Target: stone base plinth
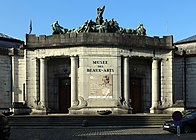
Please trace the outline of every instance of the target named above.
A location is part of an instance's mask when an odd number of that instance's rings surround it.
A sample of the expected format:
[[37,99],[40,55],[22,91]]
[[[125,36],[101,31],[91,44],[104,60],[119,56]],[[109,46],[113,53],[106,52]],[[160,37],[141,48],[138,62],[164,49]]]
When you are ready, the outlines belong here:
[[[69,114],[76,114],[91,115],[103,115],[99,112],[112,112],[108,114],[106,113],[108,115],[112,115],[127,114],[132,114],[132,109],[125,109],[114,107],[115,108],[111,107],[112,108],[108,107],[104,108],[105,107],[100,108],[96,107],[88,107],[79,109],[70,108],[69,110]],[[103,114],[104,116],[104,113]]]
[[31,111],[30,115],[47,115],[47,110],[45,109],[32,109],[32,113]]
[[31,109],[29,108],[14,108],[10,110],[13,112],[13,115],[29,115],[31,113]]
[[176,111],[184,112],[185,110],[185,108],[183,107],[170,107],[165,109],[164,108],[163,113],[167,114],[171,114]]
[[161,114],[162,112],[163,111],[158,108],[152,107],[150,109],[150,113],[155,114]]
[[176,111],[184,112],[185,110],[185,108],[183,107],[169,107],[163,108],[159,107],[161,108],[150,108],[150,113],[157,114],[171,114]]

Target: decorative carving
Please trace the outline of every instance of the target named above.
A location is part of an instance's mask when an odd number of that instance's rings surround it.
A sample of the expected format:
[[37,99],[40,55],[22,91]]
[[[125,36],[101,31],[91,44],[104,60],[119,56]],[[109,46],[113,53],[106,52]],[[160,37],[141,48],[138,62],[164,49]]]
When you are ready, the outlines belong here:
[[79,105],[79,101],[78,100],[73,102],[73,106],[72,107],[74,108],[78,106]]
[[118,104],[119,107],[126,109],[131,109],[131,105],[130,102],[128,102],[122,99],[122,97],[119,97]]
[[101,7],[103,8],[97,8],[97,13],[96,22],[95,22],[92,20],[87,20],[83,25],[78,28],[70,30],[66,29],[59,25],[58,21],[57,21],[52,24],[52,28],[53,34],[61,34],[72,33],[72,32],[76,33],[85,32],[89,33],[90,32],[107,33],[112,33],[129,34],[143,36],[147,35],[146,34],[146,29],[144,28],[142,23],[140,23],[138,27],[136,29],[124,28],[120,27],[117,21],[115,21],[113,17],[109,22],[106,18],[104,22],[103,15],[103,13],[105,9],[105,6]]
[[87,102],[86,99],[85,101],[83,97],[79,96],[79,105],[78,106],[82,108],[87,106]]
[[176,101],[173,105],[173,107],[185,107],[184,102],[184,100],[176,100]]

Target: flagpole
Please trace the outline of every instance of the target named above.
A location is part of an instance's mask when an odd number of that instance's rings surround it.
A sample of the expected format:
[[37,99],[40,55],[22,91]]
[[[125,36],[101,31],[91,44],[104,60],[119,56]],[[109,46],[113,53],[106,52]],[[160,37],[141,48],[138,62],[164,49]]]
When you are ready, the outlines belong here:
[[30,35],[32,31],[32,20],[30,20],[29,33]]

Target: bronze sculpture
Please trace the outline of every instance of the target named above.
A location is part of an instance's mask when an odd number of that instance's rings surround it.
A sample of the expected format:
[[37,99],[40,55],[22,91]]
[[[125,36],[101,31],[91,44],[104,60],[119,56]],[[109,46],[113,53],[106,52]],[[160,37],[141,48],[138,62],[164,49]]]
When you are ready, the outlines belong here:
[[83,25],[78,28],[70,30],[66,29],[59,25],[58,21],[54,22],[52,25],[53,34],[62,34],[74,32],[74,33],[89,32],[107,33],[112,33],[129,34],[141,36],[145,36],[146,34],[146,29],[144,28],[142,23],[140,23],[138,27],[136,29],[124,28],[120,27],[117,21],[115,21],[113,17],[109,22],[106,18],[104,22],[103,15],[103,13],[105,9],[105,6],[101,7],[103,8],[98,7],[97,9],[97,13],[96,22],[95,22],[92,20],[87,20]]

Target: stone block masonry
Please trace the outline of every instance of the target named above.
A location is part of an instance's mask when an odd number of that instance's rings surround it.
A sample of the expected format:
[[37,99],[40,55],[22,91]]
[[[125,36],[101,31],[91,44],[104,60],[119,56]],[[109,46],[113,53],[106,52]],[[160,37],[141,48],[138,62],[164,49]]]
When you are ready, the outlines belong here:
[[148,48],[163,49],[172,49],[173,47],[173,37],[171,36],[164,36],[163,38],[155,37],[140,36],[130,35],[125,34],[125,35],[114,33],[77,33],[79,34],[73,33],[69,33],[65,34],[61,34],[49,36],[42,35],[37,37],[38,36],[32,35],[26,35],[26,44],[24,44],[29,46],[26,49],[46,48],[57,47],[80,46],[99,46],[97,45],[106,46],[123,46]]
[[10,73],[11,67],[11,60],[9,56],[4,55],[0,55],[0,109],[3,108],[10,108],[11,106],[11,93],[12,95],[11,90],[11,71]]

